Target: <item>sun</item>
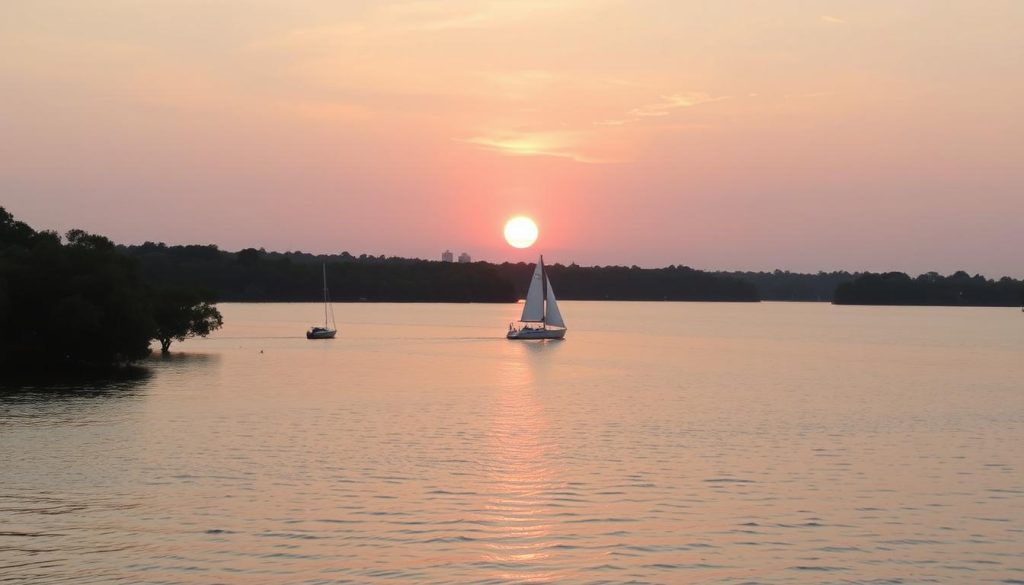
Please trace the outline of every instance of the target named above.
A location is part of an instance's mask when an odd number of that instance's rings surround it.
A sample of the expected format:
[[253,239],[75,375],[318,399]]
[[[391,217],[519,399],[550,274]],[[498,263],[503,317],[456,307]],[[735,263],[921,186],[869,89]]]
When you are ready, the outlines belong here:
[[538,236],[538,228],[535,222],[527,216],[517,216],[508,220],[504,228],[504,236],[508,244],[516,248],[527,248],[534,244]]

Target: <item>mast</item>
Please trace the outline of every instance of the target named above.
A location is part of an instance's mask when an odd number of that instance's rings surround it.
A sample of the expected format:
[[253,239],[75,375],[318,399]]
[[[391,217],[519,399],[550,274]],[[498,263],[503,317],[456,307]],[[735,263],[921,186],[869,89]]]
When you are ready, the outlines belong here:
[[324,308],[325,318],[325,329],[328,328],[328,291],[326,279],[326,267],[325,262],[322,263],[323,279]]
[[540,265],[543,296],[544,302],[544,311],[541,318],[542,325],[546,328],[548,293],[548,284],[543,262],[543,255],[540,255],[539,262]]

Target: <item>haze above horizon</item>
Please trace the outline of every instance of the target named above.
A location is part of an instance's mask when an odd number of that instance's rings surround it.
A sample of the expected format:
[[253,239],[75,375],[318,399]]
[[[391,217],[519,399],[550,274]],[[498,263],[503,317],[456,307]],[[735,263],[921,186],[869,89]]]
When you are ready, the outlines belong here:
[[[39,0],[0,6],[0,204],[37,229],[84,228],[122,242],[213,243],[225,249],[258,248],[435,258],[446,248],[488,261],[532,261],[540,251],[554,262],[654,266],[677,264],[724,270],[886,270],[1024,276],[1018,256],[1024,245],[1024,117],[1019,115],[1019,97],[1024,91],[1024,4],[1016,0],[876,3],[848,1],[735,3],[661,0],[469,0],[252,2]],[[505,220],[520,214],[536,219],[541,237],[531,249],[514,250],[501,237]]]

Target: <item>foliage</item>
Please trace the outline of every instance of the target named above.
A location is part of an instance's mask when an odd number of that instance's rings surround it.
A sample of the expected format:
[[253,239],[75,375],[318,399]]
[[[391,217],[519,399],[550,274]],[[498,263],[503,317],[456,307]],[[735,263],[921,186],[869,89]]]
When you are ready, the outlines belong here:
[[165,289],[155,292],[153,299],[153,313],[156,329],[155,337],[160,343],[162,352],[167,353],[173,340],[181,341],[198,336],[204,337],[223,326],[223,318],[217,308],[211,304],[211,297],[194,291],[179,289]]
[[[566,266],[554,264],[546,266],[558,298],[565,300],[689,301],[738,301],[755,302],[759,300],[754,286],[733,277],[717,275],[683,266],[670,266],[665,268],[647,269],[638,267],[612,266],[583,267],[573,264]],[[515,283],[518,296],[524,299],[535,264],[517,263],[504,263],[498,266],[498,272]]]
[[902,272],[866,273],[856,279],[837,288],[834,300],[835,304],[887,305],[993,306],[1015,306],[1024,304],[1024,282],[1007,277],[992,281],[980,275],[971,276],[963,271],[959,271],[946,277],[932,271],[913,278]]
[[317,256],[296,252],[280,253],[249,249],[234,253],[219,250],[214,246],[167,246],[163,244],[146,243],[121,249],[125,254],[137,260],[147,281],[158,287],[182,286],[213,291],[219,300],[251,302],[309,302],[322,300],[322,264],[326,263],[327,278],[332,298],[339,301],[440,302],[512,302],[516,300],[512,285],[498,276],[493,267],[483,263],[459,264],[367,256],[354,257],[346,253],[334,256]]
[[854,280],[859,274],[844,271],[820,272],[813,274],[776,270],[759,272],[716,272],[715,274],[732,277],[754,285],[761,300],[780,301],[831,301],[835,290],[841,284]]
[[[342,301],[425,302],[513,302],[524,297],[533,269],[533,264],[450,263],[380,256],[354,255],[344,252],[334,255],[314,255],[297,252],[276,253],[249,248],[235,253],[219,250],[213,246],[168,246],[164,244],[147,243],[142,245],[122,248],[125,253],[137,259],[147,280],[158,286],[181,284],[215,291],[219,299],[229,301],[291,302],[320,300],[321,290],[321,265],[326,264],[328,283],[333,300]],[[717,275],[681,266],[658,269],[643,269],[636,267],[583,267],[555,265],[548,267],[559,297],[568,300],[704,300],[757,301],[757,293],[754,287],[733,277]]]
[[[122,252],[107,238],[76,229],[68,231],[63,239],[54,232],[36,231],[0,207],[0,371],[51,373],[115,368],[138,360],[150,354],[150,341],[160,335],[162,339],[182,339],[195,335],[204,335],[223,324],[220,314],[211,304],[211,297],[182,290],[172,292],[153,290],[140,274],[136,261]],[[182,311],[184,324],[171,320],[177,315],[172,308]]]
[[110,240],[78,230],[68,231],[65,244],[55,233],[35,231],[0,207],[0,366],[6,369],[53,370],[126,364],[147,355],[153,326],[148,293],[131,260],[120,254]]

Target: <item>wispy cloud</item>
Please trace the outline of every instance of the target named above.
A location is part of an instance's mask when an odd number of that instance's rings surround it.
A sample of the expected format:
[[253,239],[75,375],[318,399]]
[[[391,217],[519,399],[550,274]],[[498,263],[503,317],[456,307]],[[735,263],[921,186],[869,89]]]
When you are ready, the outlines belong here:
[[519,71],[481,72],[477,75],[483,82],[485,95],[495,95],[507,99],[523,100],[535,97],[538,93],[547,89],[553,84],[561,81],[561,76],[546,70],[521,70]]
[[406,31],[436,31],[452,29],[467,29],[500,26],[536,17],[540,13],[568,9],[580,4],[580,0],[492,0],[467,2],[463,0],[435,0],[406,2],[387,5],[380,12],[388,21],[399,22]]
[[348,47],[394,39],[408,39],[409,35],[425,34],[431,36],[441,33],[514,27],[538,19],[549,18],[561,12],[567,12],[583,4],[585,0],[402,0],[370,3],[368,9],[350,19],[289,30],[272,38],[251,43],[251,47],[293,50]]
[[823,15],[819,17],[821,21],[834,24],[842,24],[847,23],[845,19],[839,17],[828,15]]
[[592,122],[594,126],[622,126],[638,120],[635,118],[619,118],[617,119],[609,119]]
[[790,99],[811,99],[824,97],[828,97],[834,95],[834,92],[826,91],[819,92],[812,92],[806,93],[788,94],[783,97]]
[[503,154],[513,156],[544,156],[564,158],[583,163],[607,163],[613,161],[599,158],[585,154],[581,148],[584,138],[580,133],[572,131],[542,131],[536,132],[502,131],[460,140],[460,141],[476,145]]
[[[642,121],[669,118],[675,111],[703,104],[731,99],[731,96],[714,96],[705,92],[682,92],[662,95],[658,100],[630,109],[622,117],[590,122],[585,118],[578,118],[573,122],[561,122],[562,127],[551,130],[543,128],[507,130],[492,126],[490,130],[460,141],[508,156],[542,156],[563,158],[583,163],[620,163],[630,160],[632,147],[653,129],[650,125],[638,125],[627,130],[625,126]],[[676,120],[671,123],[659,123],[655,128],[677,130],[684,127]],[[685,124],[686,128],[708,129],[707,124]]]
[[692,107],[700,104],[720,101],[731,99],[731,96],[720,96],[716,97],[704,92],[687,92],[662,95],[659,101],[631,109],[622,117],[597,121],[592,124],[599,126],[620,126],[640,121],[646,118],[654,118],[667,116],[674,110]]

